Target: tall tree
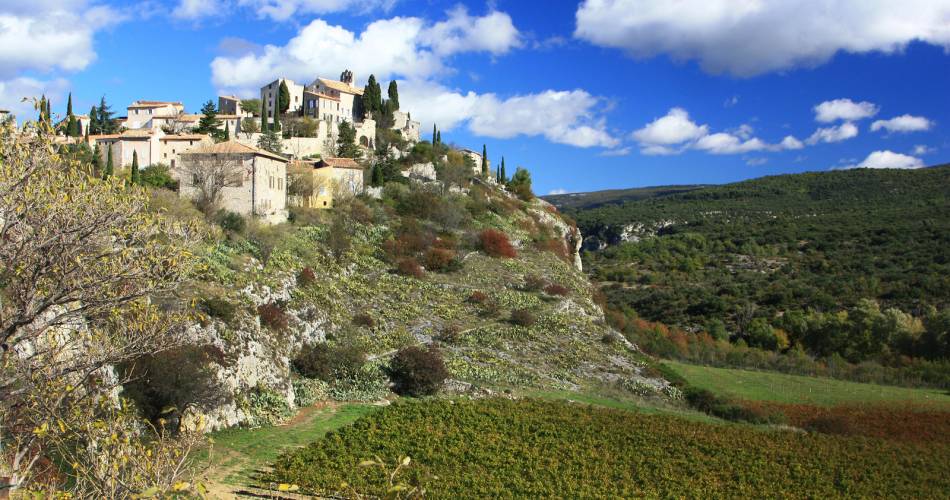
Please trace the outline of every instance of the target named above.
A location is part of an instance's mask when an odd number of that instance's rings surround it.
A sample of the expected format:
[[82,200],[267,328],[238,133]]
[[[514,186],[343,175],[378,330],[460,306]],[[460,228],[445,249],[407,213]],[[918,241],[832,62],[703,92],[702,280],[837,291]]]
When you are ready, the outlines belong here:
[[374,116],[382,110],[382,103],[381,88],[376,80],[375,75],[371,74],[365,87],[364,86],[363,103],[364,111],[371,116]]
[[432,137],[431,141],[433,145],[433,146],[437,144],[437,129],[436,124],[433,124]]
[[277,154],[282,154],[282,144],[281,139],[277,132],[271,128],[264,130],[258,139],[257,147],[264,150]]
[[[97,141],[93,149],[92,164],[92,172],[94,176],[98,176],[103,174],[102,167],[101,153],[101,149]],[[88,132],[88,126],[87,129]]]
[[67,108],[66,113],[67,111],[67,116],[73,116],[73,110],[71,92],[68,95]]
[[508,183],[508,188],[524,201],[530,201],[534,196],[532,189],[532,183],[530,173],[525,169],[519,166],[512,178]]
[[226,141],[230,140],[230,135],[229,122],[226,122],[226,124],[223,136],[224,140]]
[[113,160],[112,149],[112,145],[110,142],[107,146],[107,159],[103,177],[107,178],[112,176],[114,172]]
[[139,165],[138,160],[137,151],[133,151],[130,180],[132,185],[139,184]]
[[439,129],[436,134],[436,140],[437,144],[441,145],[442,143],[441,136],[441,132]]
[[384,185],[384,175],[383,171],[382,166],[378,161],[373,167],[371,173],[370,185],[376,187]]
[[285,81],[282,80],[280,84],[278,94],[278,98],[277,111],[282,114],[287,112],[289,108],[290,104],[290,93]]
[[91,135],[96,135],[101,133],[98,120],[98,112],[97,108],[94,104],[89,111],[89,124],[87,127],[87,133]]
[[113,113],[107,103],[104,96],[100,100],[100,105],[98,109],[98,123],[101,134],[111,134],[116,132],[118,128],[113,118]]
[[359,147],[356,143],[356,129],[347,121],[343,121],[339,126],[336,152],[338,157],[355,158],[359,158],[361,153]]
[[208,100],[201,108],[202,116],[199,121],[196,132],[204,134],[209,134],[217,140],[222,139],[222,133],[220,129],[220,121],[217,117],[217,111],[214,103],[212,100]]
[[38,121],[41,122],[46,122],[46,99],[45,94],[41,96],[39,104],[39,108]]
[[67,121],[65,129],[65,135],[69,137],[79,137],[81,134],[78,127],[78,123],[73,113],[72,101],[71,92],[70,92],[68,97],[67,106]]
[[500,169],[500,183],[505,185],[508,181],[508,179],[506,175],[505,166],[505,159],[506,158],[502,157]]
[[267,102],[265,99],[262,103],[260,117],[261,115],[261,123],[260,128],[261,132],[265,132],[269,130],[268,115]]
[[487,178],[489,174],[489,171],[487,157],[487,145],[483,143],[483,150],[481,160],[481,171],[483,178]]
[[388,97],[394,111],[399,109],[399,101],[397,83],[394,79],[389,83],[388,92]]

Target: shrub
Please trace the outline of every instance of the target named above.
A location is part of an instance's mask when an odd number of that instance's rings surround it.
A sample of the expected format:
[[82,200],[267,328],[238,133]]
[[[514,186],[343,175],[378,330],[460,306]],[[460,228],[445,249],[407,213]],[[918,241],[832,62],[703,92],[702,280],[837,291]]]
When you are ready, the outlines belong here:
[[316,282],[316,277],[315,273],[312,268],[308,267],[304,267],[298,274],[297,279],[297,284],[304,287],[309,286]]
[[535,275],[530,275],[525,277],[525,282],[523,288],[524,291],[530,291],[534,292],[542,290],[548,283],[545,279],[539,276]]
[[143,169],[139,174],[139,180],[142,185],[173,190],[177,188],[178,183],[170,175],[168,166],[161,164],[153,164]]
[[325,210],[311,208],[297,207],[290,207],[288,210],[288,221],[297,226],[318,226],[325,223],[327,214]]
[[372,329],[376,325],[375,321],[370,314],[365,312],[362,312],[355,315],[354,316],[352,321],[355,326],[364,326]]
[[556,283],[552,283],[544,287],[544,292],[550,295],[559,296],[567,296],[570,292],[568,288],[562,285]]
[[564,260],[569,260],[570,258],[567,246],[564,241],[558,238],[544,238],[535,242],[535,245],[538,250],[545,251],[553,253]]
[[332,218],[326,238],[326,242],[334,258],[339,262],[352,246],[352,231],[351,224],[347,221],[343,215],[338,213]]
[[304,407],[312,405],[318,401],[326,400],[328,397],[328,385],[325,381],[303,377],[298,377],[294,376],[291,380],[295,396],[295,402],[298,407]]
[[516,309],[511,312],[510,322],[517,325],[525,327],[531,327],[536,323],[537,319],[536,315],[530,309]]
[[517,252],[510,242],[507,235],[503,232],[492,229],[485,229],[479,235],[479,244],[481,249],[488,255],[494,257],[513,258],[517,256]]
[[258,307],[257,311],[262,325],[276,331],[282,331],[287,329],[288,325],[288,317],[281,307],[275,303],[268,303]]
[[343,378],[355,376],[360,370],[366,360],[366,352],[358,346],[350,345],[331,346],[326,343],[318,343],[304,346],[296,358],[292,361],[292,365],[296,371],[304,377],[318,379],[328,382]]
[[400,395],[417,397],[436,394],[449,375],[440,352],[433,348],[427,350],[416,346],[412,346],[401,349],[390,362],[388,373],[394,385],[394,391]]
[[721,418],[732,421],[743,421],[757,424],[778,423],[784,420],[782,415],[775,413],[769,413],[759,408],[752,408],[740,405],[719,397],[707,390],[693,387],[686,387],[684,391],[685,399],[690,406],[699,411]]
[[439,272],[451,271],[458,267],[458,263],[456,254],[454,250],[443,248],[431,248],[424,254],[424,262],[426,269]]
[[408,257],[399,260],[397,264],[397,272],[402,275],[421,279],[424,275],[423,269],[414,258]]
[[478,304],[483,304],[490,300],[489,295],[481,291],[473,291],[467,300],[469,303]]
[[225,230],[233,233],[240,234],[244,232],[247,226],[246,219],[240,214],[222,209],[218,211],[215,217],[215,222]]
[[437,339],[444,342],[453,343],[457,342],[460,336],[462,330],[461,326],[455,323],[453,323],[444,326],[439,334],[438,333]]
[[199,309],[210,317],[218,318],[226,323],[230,323],[235,317],[237,310],[237,306],[223,298],[219,297],[202,298],[199,304]]

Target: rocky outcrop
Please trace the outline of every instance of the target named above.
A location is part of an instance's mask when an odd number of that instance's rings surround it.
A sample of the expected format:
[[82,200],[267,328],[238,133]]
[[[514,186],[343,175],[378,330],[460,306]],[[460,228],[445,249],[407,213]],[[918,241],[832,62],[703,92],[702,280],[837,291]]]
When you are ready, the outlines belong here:
[[580,251],[584,242],[581,233],[577,227],[566,222],[563,218],[559,216],[556,208],[548,202],[539,198],[535,198],[532,202],[532,206],[528,208],[529,213],[536,217],[539,223],[552,227],[560,236],[564,241],[570,253],[574,267],[579,271],[583,271],[583,264],[580,255]]

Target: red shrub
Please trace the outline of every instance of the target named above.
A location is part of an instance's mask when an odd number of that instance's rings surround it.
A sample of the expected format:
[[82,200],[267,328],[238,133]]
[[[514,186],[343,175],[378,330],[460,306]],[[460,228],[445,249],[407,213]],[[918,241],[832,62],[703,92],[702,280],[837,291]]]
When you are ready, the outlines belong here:
[[553,253],[557,256],[564,260],[569,261],[569,255],[567,247],[564,241],[558,238],[549,238],[537,241],[535,245],[539,250]]
[[315,273],[312,268],[306,267],[301,270],[297,277],[297,285],[306,287],[316,282],[316,278]]
[[545,293],[550,295],[563,296],[567,296],[570,292],[568,288],[562,285],[555,283],[547,285],[544,289]]
[[479,241],[480,247],[484,252],[490,256],[495,257],[513,258],[517,256],[517,252],[510,242],[507,235],[503,232],[492,229],[485,229],[479,235]]
[[450,249],[440,248],[431,248],[424,254],[423,261],[426,269],[434,271],[447,271],[452,269],[456,259],[456,252]]
[[262,325],[276,331],[281,331],[287,329],[288,325],[288,319],[286,314],[280,306],[274,303],[270,303],[259,306],[257,310]]
[[414,258],[403,258],[398,261],[397,268],[398,273],[407,276],[418,278],[422,278],[424,275],[424,271],[422,268]]
[[527,309],[519,309],[512,311],[510,318],[511,322],[517,325],[528,327],[532,326],[537,322],[537,318],[531,310]]
[[486,293],[479,291],[475,291],[468,297],[468,302],[475,304],[481,304],[487,302],[490,298]]
[[352,321],[355,326],[365,326],[369,328],[375,327],[375,321],[370,314],[364,312],[356,314],[353,318]]

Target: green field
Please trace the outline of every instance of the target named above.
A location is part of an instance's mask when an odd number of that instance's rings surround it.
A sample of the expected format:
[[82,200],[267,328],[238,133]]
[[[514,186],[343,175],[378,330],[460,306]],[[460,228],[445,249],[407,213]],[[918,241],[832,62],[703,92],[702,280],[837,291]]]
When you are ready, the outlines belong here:
[[[579,498],[602,497],[781,497],[802,498],[857,497],[942,498],[950,488],[950,447],[940,443],[929,446],[895,443],[876,439],[852,438],[763,429],[745,425],[703,423],[666,415],[651,415],[568,402],[533,399],[486,399],[478,400],[404,400],[359,419],[353,425],[331,432],[306,448],[293,451],[279,458],[266,481],[298,484],[302,492],[320,495],[385,495],[392,465],[409,455],[412,463],[397,476],[397,482],[426,488],[428,495],[437,498],[553,497]],[[360,465],[375,456],[389,464],[388,468]]]
[[686,379],[689,385],[711,391],[719,395],[740,400],[830,406],[842,404],[911,402],[917,404],[934,405],[950,410],[950,395],[945,391],[933,389],[917,389],[859,383],[826,378],[802,376],[762,371],[709,367],[670,361],[663,362]]

